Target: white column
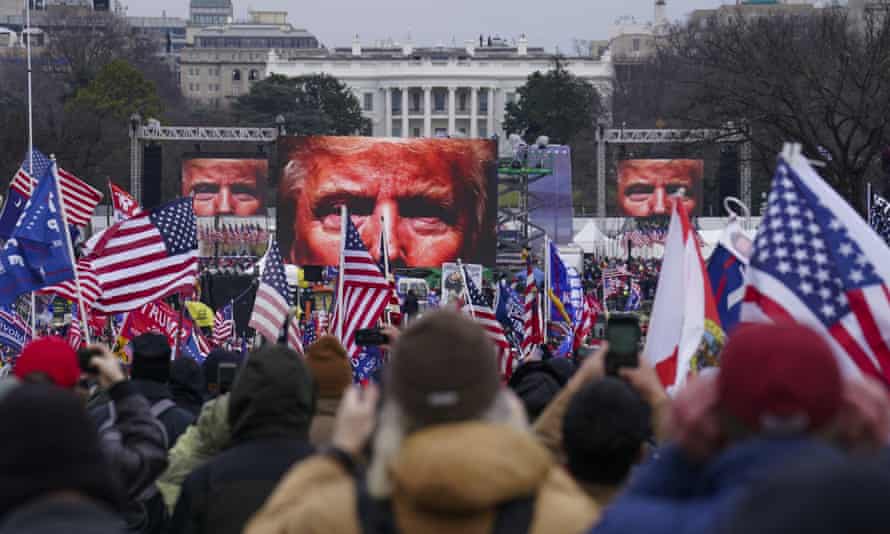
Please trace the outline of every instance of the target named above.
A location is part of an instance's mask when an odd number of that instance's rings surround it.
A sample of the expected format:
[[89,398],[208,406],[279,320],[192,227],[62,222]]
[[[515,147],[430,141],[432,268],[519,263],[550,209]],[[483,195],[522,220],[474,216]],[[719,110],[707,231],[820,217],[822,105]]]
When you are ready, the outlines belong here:
[[456,87],[448,87],[448,135],[452,137],[456,134]]
[[429,86],[423,86],[424,106],[424,137],[428,138],[432,137],[432,116],[431,93],[432,88]]
[[488,99],[487,122],[487,136],[490,137],[495,133],[494,128],[494,103],[495,89],[489,86],[488,91]]
[[384,135],[387,137],[392,137],[392,87],[384,87],[384,111],[383,115],[384,123]]
[[470,134],[470,138],[479,138],[478,127],[478,109],[479,105],[478,98],[478,87],[471,87],[471,93]]
[[401,94],[402,106],[401,111],[401,116],[402,130],[401,137],[410,137],[408,113],[409,100],[408,99],[408,87],[403,86],[400,88]]

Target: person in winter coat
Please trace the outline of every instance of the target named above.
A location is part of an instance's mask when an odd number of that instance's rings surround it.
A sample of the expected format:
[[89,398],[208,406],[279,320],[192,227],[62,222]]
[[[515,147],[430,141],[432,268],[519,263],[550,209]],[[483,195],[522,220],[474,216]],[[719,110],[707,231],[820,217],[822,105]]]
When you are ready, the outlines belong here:
[[335,336],[322,336],[306,349],[305,361],[318,387],[318,400],[310,431],[310,441],[314,446],[328,445],[332,437],[334,418],[344,392],[352,383],[352,367],[346,351]]
[[843,378],[832,350],[820,335],[805,326],[790,324],[743,324],[734,331],[722,353],[719,373],[700,376],[687,384],[674,399],[672,417],[673,444],[660,448],[653,460],[637,469],[627,488],[609,507],[592,533],[601,534],[636,532],[675,534],[713,533],[726,521],[751,487],[773,475],[778,470],[808,457],[835,458],[843,456],[842,446],[875,451],[885,448],[890,432],[890,406],[883,386],[869,379]]
[[[134,499],[148,488],[167,466],[167,453],[163,425],[152,415],[149,403],[126,378],[121,368],[119,360],[105,346],[93,345],[88,348],[97,354],[89,363],[96,371],[94,376],[109,397],[117,416],[115,436],[100,436],[100,446],[114,473],[120,482],[128,501]],[[15,371],[16,379],[27,382],[43,381],[68,390],[74,390],[81,373],[76,353],[65,340],[55,337],[45,337],[33,341],[26,346],[19,357]]]
[[575,363],[566,358],[550,358],[543,361],[527,361],[515,370],[509,381],[509,385],[521,400],[531,421],[534,422],[563,388],[576,371]]
[[119,514],[123,496],[118,480],[102,452],[98,438],[81,400],[70,391],[48,384],[23,384],[7,391],[0,401],[0,420],[7,423],[0,426],[0,534],[54,534],[60,532],[75,532],[79,534],[122,534],[126,530]]
[[263,347],[248,358],[229,397],[228,419],[232,434],[229,448],[192,472],[184,481],[168,532],[175,534],[189,533],[230,534],[240,533],[248,520],[263,503],[289,468],[311,454],[314,450],[307,440],[315,404],[314,384],[308,369],[299,354],[281,345]]
[[[240,369],[243,359],[241,354],[220,348],[216,348],[209,353],[202,365],[208,398],[215,398],[230,391],[232,387],[238,369]],[[227,373],[219,371],[221,365],[235,371],[235,373]]]
[[[459,313],[442,310],[424,316],[407,329],[395,343],[385,382],[386,394],[377,423],[377,387],[350,388],[343,399],[335,426],[333,448],[294,467],[246,528],[247,534],[278,533],[319,533],[406,532],[479,534],[495,532],[579,533],[598,517],[598,510],[531,434],[521,405],[510,391],[501,387],[495,347],[480,325]],[[378,423],[366,482],[355,478],[357,456],[361,452]]]
[[169,385],[172,397],[177,406],[187,411],[197,418],[204,403],[206,387],[202,368],[195,360],[189,357],[179,357],[171,363],[170,381]]
[[[162,422],[166,435],[167,449],[171,448],[179,437],[196,417],[188,411],[176,405],[169,386],[171,368],[170,361],[171,349],[165,336],[155,333],[145,333],[133,339],[133,354],[131,372],[131,386],[145,397],[156,413],[156,418]],[[106,404],[93,409],[91,413],[100,431],[116,425],[116,415],[111,404]]]
[[157,485],[163,496],[165,504],[172,513],[178,499],[182,484],[190,473],[211,459],[228,446],[231,438],[231,430],[228,422],[229,394],[227,393],[206,402],[197,421],[185,431],[169,454],[169,466],[157,481]]

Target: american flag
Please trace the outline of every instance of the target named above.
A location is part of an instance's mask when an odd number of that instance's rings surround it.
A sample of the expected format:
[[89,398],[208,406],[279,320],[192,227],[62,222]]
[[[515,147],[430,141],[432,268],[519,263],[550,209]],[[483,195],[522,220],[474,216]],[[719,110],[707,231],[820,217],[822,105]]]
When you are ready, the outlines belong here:
[[502,326],[496,317],[490,303],[473,281],[471,276],[464,265],[463,267],[467,292],[470,300],[463,306],[462,311],[470,315],[487,333],[497,348],[499,364],[502,377],[508,379],[512,372],[512,362],[510,346]]
[[603,312],[599,303],[593,295],[587,295],[584,300],[582,307],[582,311],[581,320],[575,325],[573,339],[573,350],[577,351],[581,346],[595,326],[599,314]]
[[221,345],[232,340],[234,335],[234,326],[233,305],[230,303],[216,311],[214,318],[213,339],[215,344]]
[[524,334],[520,349],[524,358],[534,345],[542,343],[543,341],[538,300],[538,292],[534,274],[533,265],[530,257],[527,260],[527,267],[526,284],[524,292],[524,299],[523,325]]
[[875,194],[872,198],[871,210],[869,216],[869,224],[882,239],[890,246],[890,202],[879,195]]
[[317,331],[323,334],[329,333],[329,329],[330,325],[329,320],[330,320],[330,316],[327,310],[320,310],[317,315]]
[[287,341],[287,346],[301,354],[305,353],[303,342],[303,336],[300,328],[299,321],[295,313],[291,318],[288,326]]
[[271,343],[277,343],[282,329],[288,316],[291,299],[290,290],[286,280],[285,270],[277,242],[273,240],[267,252],[265,266],[256,295],[249,325]]
[[[81,292],[81,296],[85,306],[88,310],[94,308],[101,295],[101,290],[97,276],[88,257],[82,257],[77,261],[76,266]],[[77,301],[77,284],[73,279],[54,286],[49,286],[39,291],[40,294],[54,294],[61,297],[76,303]]]
[[196,222],[191,196],[171,202],[152,211],[116,224],[106,231],[91,255],[91,263],[98,279],[101,296],[95,307],[105,313],[115,313],[137,309],[143,305],[175,293],[191,293],[194,289],[198,272]]
[[[101,201],[103,197],[102,193],[77,177],[59,167],[58,172],[60,181],[62,198],[64,202],[66,216],[68,224],[79,226],[84,226],[89,222],[90,218],[96,207]],[[26,171],[28,163],[27,159],[14,177],[10,186],[26,199],[30,198],[32,190],[32,182],[31,177]],[[36,171],[45,170],[49,163],[49,159],[38,151],[34,150],[34,177],[42,176],[42,172]]]
[[870,375],[890,385],[890,294],[886,283],[890,276],[890,250],[846,202],[823,181],[802,156],[793,152],[780,159],[769,196],[767,213],[759,228],[747,274],[747,286],[741,313],[741,320],[767,322],[794,320],[815,329],[828,341],[845,370]]
[[355,343],[356,330],[374,327],[381,318],[391,295],[391,288],[380,269],[366,248],[351,219],[347,217],[346,235],[341,237],[341,242],[343,263],[339,271],[342,278],[343,294],[338,296],[338,305],[334,313],[332,324],[339,325],[342,316],[342,326],[341,342],[352,360],[354,368],[363,349]]
[[83,335],[82,334],[82,328],[76,307],[72,311],[71,323],[68,328],[66,340],[71,347],[75,350],[77,350],[81,347]]
[[317,340],[318,336],[317,327],[317,320],[314,318],[309,318],[303,330],[303,337],[302,342],[304,347],[308,347]]

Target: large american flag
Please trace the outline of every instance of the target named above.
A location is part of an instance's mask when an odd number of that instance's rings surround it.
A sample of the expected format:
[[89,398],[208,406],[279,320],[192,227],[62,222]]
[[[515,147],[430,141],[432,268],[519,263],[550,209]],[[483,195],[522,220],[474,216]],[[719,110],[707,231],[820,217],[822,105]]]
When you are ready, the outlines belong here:
[[343,294],[339,296],[338,305],[335,310],[332,324],[336,333],[341,320],[343,324],[341,338],[341,342],[351,359],[355,368],[362,349],[355,341],[355,335],[358,330],[376,326],[382,315],[389,301],[392,289],[379,267],[365,247],[357,230],[349,217],[347,217],[345,236],[341,236],[341,252],[343,260],[339,272],[342,277]]
[[527,356],[532,347],[543,342],[538,301],[538,294],[531,257],[527,258],[527,266],[526,283],[524,293],[524,301],[523,324],[524,333],[520,349],[523,357]]
[[743,321],[778,321],[793,320],[808,325],[824,336],[847,371],[860,372],[890,384],[890,296],[886,282],[890,276],[890,250],[847,203],[821,179],[801,155],[792,153],[780,159],[768,199],[768,209],[759,229],[747,274],[748,283],[742,305],[741,317]]
[[220,345],[232,341],[234,334],[234,327],[233,304],[229,303],[216,311],[214,318],[213,337],[214,344]]
[[277,343],[282,329],[290,311],[291,294],[286,279],[284,267],[277,241],[273,240],[266,255],[265,267],[257,290],[249,326],[255,330],[271,343]]
[[869,216],[869,224],[882,239],[890,246],[890,203],[886,199],[879,195],[875,194],[872,198],[871,208]]
[[[58,171],[60,180],[62,199],[64,203],[64,209],[68,224],[79,226],[84,226],[89,222],[90,218],[96,207],[101,201],[103,197],[102,193],[77,177],[59,167]],[[32,190],[32,179],[26,171],[28,163],[27,159],[14,177],[10,186],[26,199],[30,198]],[[47,157],[35,150],[34,163],[35,177],[42,176],[42,173],[35,172],[48,166],[49,162]]]
[[465,280],[469,301],[462,307],[462,311],[470,315],[487,333],[497,348],[499,366],[502,376],[507,380],[512,373],[512,362],[510,346],[502,326],[497,319],[489,301],[473,281],[470,274],[463,265]]
[[196,222],[191,196],[171,202],[151,211],[116,224],[106,231],[89,258],[98,281],[101,295],[95,307],[105,313],[117,313],[136,309],[152,301],[177,293],[192,293],[198,273]]

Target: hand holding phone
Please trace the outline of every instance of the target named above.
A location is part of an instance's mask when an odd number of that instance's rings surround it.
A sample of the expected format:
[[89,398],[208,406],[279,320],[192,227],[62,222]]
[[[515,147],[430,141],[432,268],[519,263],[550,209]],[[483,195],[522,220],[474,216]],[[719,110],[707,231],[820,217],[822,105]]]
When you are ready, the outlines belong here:
[[637,368],[639,364],[640,341],[642,333],[638,317],[634,314],[613,314],[608,320],[606,330],[606,338],[609,344],[609,349],[605,358],[605,365],[607,376],[619,376],[619,369],[624,367]]
[[362,346],[375,346],[388,345],[390,342],[389,336],[383,333],[380,328],[372,328],[368,329],[360,329],[356,331],[355,338],[355,344]]

